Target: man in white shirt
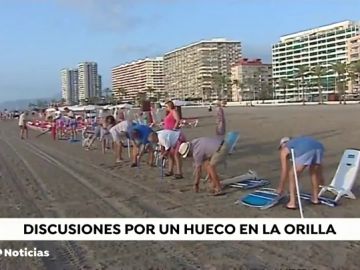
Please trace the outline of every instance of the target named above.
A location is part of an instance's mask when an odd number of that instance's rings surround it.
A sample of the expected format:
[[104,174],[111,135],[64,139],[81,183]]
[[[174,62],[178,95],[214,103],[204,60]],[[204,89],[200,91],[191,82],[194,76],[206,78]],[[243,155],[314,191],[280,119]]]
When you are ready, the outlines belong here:
[[[169,165],[168,172],[164,175],[168,177],[173,175],[175,179],[183,179],[182,170],[182,162],[178,150],[181,144],[186,141],[184,136],[181,131],[167,130],[162,130],[160,131],[151,133],[148,139],[150,143],[155,143],[161,145],[161,153],[163,157],[169,157]],[[174,173],[174,162],[176,167],[176,171],[175,176]]]
[[20,128],[20,135],[21,139],[24,139],[24,135],[25,133],[25,138],[28,139],[28,130],[27,126],[28,116],[28,112],[26,111],[19,116],[19,122],[18,124]]
[[105,118],[105,125],[104,127],[109,133],[113,142],[115,143],[115,153],[116,163],[120,163],[123,161],[122,152],[123,144],[127,142],[128,137],[129,139],[128,130],[131,124],[127,121],[123,121],[117,124],[115,118],[111,115]]

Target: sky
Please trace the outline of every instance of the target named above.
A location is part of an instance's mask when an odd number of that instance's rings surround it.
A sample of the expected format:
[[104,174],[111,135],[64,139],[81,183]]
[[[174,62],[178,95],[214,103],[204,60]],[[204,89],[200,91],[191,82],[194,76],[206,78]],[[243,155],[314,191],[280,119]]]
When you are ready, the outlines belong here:
[[110,87],[111,67],[141,58],[159,56],[176,48],[199,40],[222,37],[242,42],[243,57],[252,58],[262,58],[264,62],[271,62],[271,47],[282,35],[344,20],[353,20],[360,21],[360,0],[0,0],[0,101],[28,98],[41,98],[59,96],[61,91],[60,72],[61,68],[74,68],[80,61],[94,61],[98,63],[99,72],[103,77],[103,88]]

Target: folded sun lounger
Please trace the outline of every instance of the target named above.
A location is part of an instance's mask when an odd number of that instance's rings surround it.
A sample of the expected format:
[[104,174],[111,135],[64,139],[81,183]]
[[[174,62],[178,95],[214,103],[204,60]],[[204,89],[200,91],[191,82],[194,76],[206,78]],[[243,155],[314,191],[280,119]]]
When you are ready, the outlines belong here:
[[270,181],[269,181],[265,179],[247,179],[231,184],[230,183],[230,187],[238,188],[246,190],[248,189],[252,189],[262,187],[270,184]]
[[247,206],[257,208],[263,209],[267,209],[274,206],[279,203],[279,201],[285,196],[283,195],[279,195],[276,191],[275,189],[267,188],[264,188],[257,190],[247,195],[241,199],[241,203]]
[[227,186],[244,189],[250,189],[262,187],[271,183],[267,180],[262,178],[259,178],[256,172],[252,170],[250,170],[245,174],[221,181],[222,186]]
[[248,172],[239,176],[234,177],[220,181],[223,186],[229,186],[233,184],[238,183],[245,180],[254,180],[258,178],[258,176],[256,172],[250,169]]
[[[319,202],[324,205],[331,206],[329,207],[333,207],[337,206],[337,202],[333,199],[325,197],[318,197]],[[300,193],[300,198],[307,201],[311,202],[311,194],[307,193]]]

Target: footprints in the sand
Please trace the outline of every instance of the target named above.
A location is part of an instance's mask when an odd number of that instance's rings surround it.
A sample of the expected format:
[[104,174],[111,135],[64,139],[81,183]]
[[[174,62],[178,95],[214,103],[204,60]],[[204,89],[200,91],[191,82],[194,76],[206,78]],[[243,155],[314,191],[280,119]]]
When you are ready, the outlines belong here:
[[123,161],[123,162],[110,165],[103,163],[99,163],[101,164],[97,165],[103,169],[106,169],[111,171],[119,169],[126,168],[130,167],[130,161]]

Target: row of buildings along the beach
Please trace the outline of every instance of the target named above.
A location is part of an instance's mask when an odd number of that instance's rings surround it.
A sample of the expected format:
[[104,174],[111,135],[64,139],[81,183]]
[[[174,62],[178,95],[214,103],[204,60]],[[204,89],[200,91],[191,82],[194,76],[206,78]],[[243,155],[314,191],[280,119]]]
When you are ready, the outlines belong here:
[[[141,93],[145,93],[149,97],[160,99],[180,99],[207,100],[224,99],[235,101],[269,98],[291,100],[311,100],[319,98],[319,77],[310,71],[319,66],[324,68],[320,81],[323,95],[325,99],[337,92],[337,84],[338,74],[331,67],[336,63],[349,63],[358,61],[360,57],[360,23],[352,21],[345,21],[282,36],[278,42],[272,46],[272,63],[263,63],[261,59],[248,59],[242,53],[241,42],[222,39],[203,40],[174,50],[156,58],[148,58],[117,66],[112,69],[111,78],[112,94],[117,100],[126,101],[135,101]],[[78,81],[72,79],[71,73],[65,76],[65,88],[63,82],[63,93],[74,101],[86,99],[98,94],[94,88],[82,86],[86,81],[88,85],[96,85],[96,78],[90,83],[88,77],[97,78],[97,74],[88,76],[85,80],[79,78],[87,76],[80,74],[80,64],[78,70]],[[352,80],[346,79],[346,91],[354,93],[359,93],[359,74]],[[78,91],[68,91],[64,89],[73,89],[79,89],[78,96],[70,94]],[[308,70],[300,77],[299,70],[304,67]],[[67,87],[71,81],[76,81]],[[77,71],[73,71],[75,78]]]
[[69,105],[87,102],[94,102],[94,99],[102,97],[102,84],[101,77],[98,73],[98,68],[97,63],[93,62],[82,62],[78,64],[76,69],[68,69],[66,68],[61,70],[62,99],[65,103]]

